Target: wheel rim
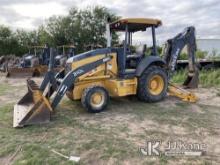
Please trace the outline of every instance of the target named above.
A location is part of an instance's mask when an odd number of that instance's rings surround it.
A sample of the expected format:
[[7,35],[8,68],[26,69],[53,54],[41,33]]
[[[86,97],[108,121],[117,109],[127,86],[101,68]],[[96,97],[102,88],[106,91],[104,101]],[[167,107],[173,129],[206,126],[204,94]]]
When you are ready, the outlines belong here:
[[164,86],[164,82],[163,78],[159,75],[155,75],[149,80],[148,87],[148,88],[151,94],[153,95],[157,95],[161,94],[162,90],[163,92]]
[[96,108],[100,108],[103,104],[105,99],[104,93],[102,92],[97,92],[91,95],[91,97],[90,102],[92,106]]

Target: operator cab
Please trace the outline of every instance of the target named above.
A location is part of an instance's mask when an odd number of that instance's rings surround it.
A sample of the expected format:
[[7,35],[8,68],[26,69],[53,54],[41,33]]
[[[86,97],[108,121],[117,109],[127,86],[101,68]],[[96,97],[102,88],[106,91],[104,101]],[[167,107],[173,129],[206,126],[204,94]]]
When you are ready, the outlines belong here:
[[119,69],[119,76],[123,78],[127,78],[134,77],[136,72],[136,68],[140,61],[145,57],[145,52],[147,51],[147,47],[145,44],[139,51],[133,52],[131,51],[133,39],[133,34],[140,31],[145,31],[150,28],[152,33],[152,50],[151,54],[152,56],[156,56],[158,55],[156,47],[156,40],[155,29],[161,25],[163,25],[161,21],[157,19],[141,18],[128,18],[126,19],[121,19],[107,25],[107,43],[108,47],[111,47],[111,34],[113,31],[117,32],[121,32],[125,33],[125,36],[123,44],[120,48],[115,48],[118,56],[117,60]]

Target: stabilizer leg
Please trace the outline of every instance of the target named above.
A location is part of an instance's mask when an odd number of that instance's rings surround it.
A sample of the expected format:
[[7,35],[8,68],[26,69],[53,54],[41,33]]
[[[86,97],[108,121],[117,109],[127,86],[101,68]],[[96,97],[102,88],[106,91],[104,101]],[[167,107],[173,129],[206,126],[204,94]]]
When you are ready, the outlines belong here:
[[182,101],[194,103],[198,101],[198,97],[193,93],[188,91],[173,84],[169,83],[168,90],[168,94],[171,96],[173,96],[181,99]]

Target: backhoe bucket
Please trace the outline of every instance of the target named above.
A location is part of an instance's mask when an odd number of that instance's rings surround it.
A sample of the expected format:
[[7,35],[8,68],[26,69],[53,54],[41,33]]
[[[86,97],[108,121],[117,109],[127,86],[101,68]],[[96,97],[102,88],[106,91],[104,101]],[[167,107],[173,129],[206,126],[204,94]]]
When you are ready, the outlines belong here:
[[46,123],[50,121],[50,117],[52,110],[51,106],[48,100],[43,94],[42,92],[33,80],[27,80],[28,91],[25,95],[14,107],[14,112],[13,127],[22,127],[26,125],[28,125]]
[[187,88],[193,89],[198,88],[199,80],[199,73],[197,68],[194,73],[188,73],[187,79],[184,81],[183,85],[186,89]]

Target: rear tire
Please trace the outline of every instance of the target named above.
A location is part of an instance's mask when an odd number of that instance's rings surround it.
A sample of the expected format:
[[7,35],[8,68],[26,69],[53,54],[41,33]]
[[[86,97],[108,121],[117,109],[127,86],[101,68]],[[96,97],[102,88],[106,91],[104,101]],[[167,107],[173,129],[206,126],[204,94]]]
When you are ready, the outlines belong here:
[[139,77],[138,82],[138,89],[137,94],[138,98],[142,101],[149,102],[157,102],[165,98],[166,94],[167,94],[168,82],[168,76],[166,70],[158,66],[157,66],[153,65],[155,66],[151,66],[145,70],[143,74]]
[[83,93],[81,99],[82,104],[85,109],[89,112],[94,113],[98,113],[102,111],[106,108],[109,101],[109,95],[106,89],[100,86],[92,86],[87,88],[86,88]]

